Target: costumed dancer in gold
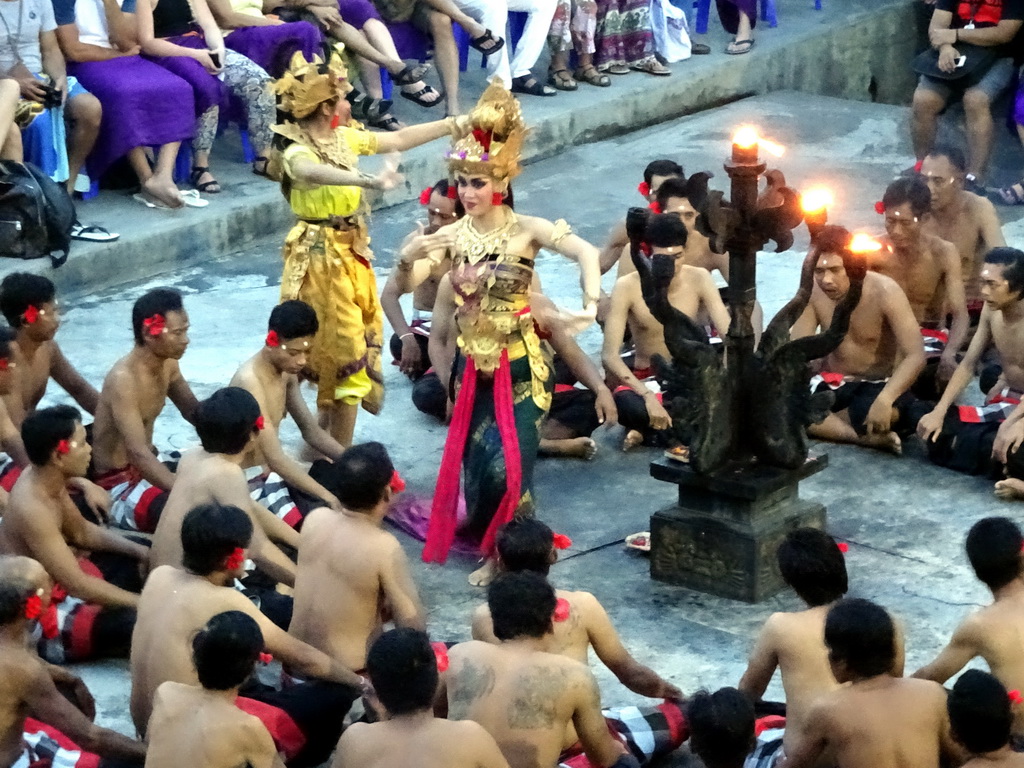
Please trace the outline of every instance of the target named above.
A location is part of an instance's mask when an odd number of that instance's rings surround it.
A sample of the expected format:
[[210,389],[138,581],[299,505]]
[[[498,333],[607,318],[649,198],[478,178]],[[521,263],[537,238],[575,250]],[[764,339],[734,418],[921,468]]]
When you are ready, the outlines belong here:
[[[572,314],[577,330],[594,321],[600,285],[599,251],[573,233],[567,223],[516,214],[511,207],[510,181],[520,172],[520,156],[526,129],[517,100],[495,79],[469,115],[471,132],[455,142],[446,156],[466,217],[438,231],[438,237],[453,236],[452,270],[439,287],[438,306],[455,303],[459,360],[434,361],[440,375],[461,371],[461,380],[438,479],[423,558],[429,562],[444,562],[455,535],[460,469],[464,469],[467,519],[459,534],[479,540],[486,564],[469,577],[472,584],[483,585],[492,579],[495,532],[513,517],[533,514],[532,480],[541,423],[552,399],[553,378],[529,302],[535,260],[541,248],[553,250],[579,262],[584,312]],[[439,261],[445,251],[424,255]]]
[[370,209],[363,189],[389,191],[404,180],[397,170],[397,156],[388,159],[381,174],[371,175],[358,171],[358,156],[403,151],[449,134],[458,137],[467,117],[454,118],[408,127],[392,133],[371,133],[352,120],[350,106],[345,96],[351,89],[341,57],[334,53],[329,62],[305,60],[301,53],[296,53],[286,74],[273,85],[279,109],[291,119],[272,128],[278,137],[271,168],[299,221],[289,232],[284,246],[281,300],[301,299],[315,308],[320,324],[309,360],[308,377],[317,382],[319,422],[342,446],[351,446],[358,405],[375,414],[383,405],[383,382],[381,366],[382,316],[373,269],[366,219]]

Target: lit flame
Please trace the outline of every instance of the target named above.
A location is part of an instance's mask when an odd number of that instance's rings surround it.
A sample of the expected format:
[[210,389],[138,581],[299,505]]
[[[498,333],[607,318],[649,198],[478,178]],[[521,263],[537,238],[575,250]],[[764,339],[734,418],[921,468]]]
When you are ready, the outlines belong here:
[[870,253],[878,251],[882,249],[882,244],[865,233],[856,233],[851,240],[849,247],[850,251],[854,253]]
[[832,193],[829,189],[822,187],[817,187],[801,194],[801,206],[804,212],[809,213],[816,213],[828,208],[834,203],[834,197]]
[[744,125],[739,128],[734,135],[733,140],[733,144],[741,148],[746,149],[756,146],[758,146],[776,157],[781,157],[785,151],[785,147],[768,139],[759,136],[756,127],[749,125]]

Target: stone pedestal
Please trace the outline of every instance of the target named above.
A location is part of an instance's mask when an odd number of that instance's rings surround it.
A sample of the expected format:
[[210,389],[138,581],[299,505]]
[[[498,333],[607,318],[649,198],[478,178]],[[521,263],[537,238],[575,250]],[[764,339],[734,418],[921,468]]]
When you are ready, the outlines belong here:
[[819,503],[800,499],[798,492],[799,481],[825,468],[828,456],[811,457],[797,470],[754,467],[732,472],[726,471],[710,476],[698,475],[686,465],[663,458],[652,463],[650,469],[653,478],[679,485],[679,503],[658,511],[651,517],[651,575],[654,579],[737,600],[759,603],[784,587],[776,562],[776,550],[788,531],[800,527],[825,528],[826,508]]

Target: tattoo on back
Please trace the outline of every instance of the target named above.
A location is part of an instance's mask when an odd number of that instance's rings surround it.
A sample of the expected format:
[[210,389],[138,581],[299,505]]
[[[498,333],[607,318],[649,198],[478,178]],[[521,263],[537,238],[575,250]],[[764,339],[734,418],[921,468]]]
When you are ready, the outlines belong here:
[[468,714],[471,707],[476,701],[490,693],[494,686],[496,676],[493,668],[475,663],[471,660],[467,660],[456,672],[454,676],[454,683],[451,687],[451,694],[449,708],[449,719],[454,720],[468,719]]
[[564,669],[545,667],[525,670],[519,675],[517,694],[507,703],[508,723],[511,728],[522,729],[542,729],[552,727],[555,723],[558,699],[568,687],[567,673]]

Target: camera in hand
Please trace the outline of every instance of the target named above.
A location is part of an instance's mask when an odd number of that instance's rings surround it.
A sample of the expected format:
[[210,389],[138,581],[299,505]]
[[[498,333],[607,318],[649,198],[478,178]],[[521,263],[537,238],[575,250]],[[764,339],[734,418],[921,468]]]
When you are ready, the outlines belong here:
[[62,95],[60,90],[49,84],[40,84],[44,94],[41,103],[48,109],[59,108],[62,104]]

